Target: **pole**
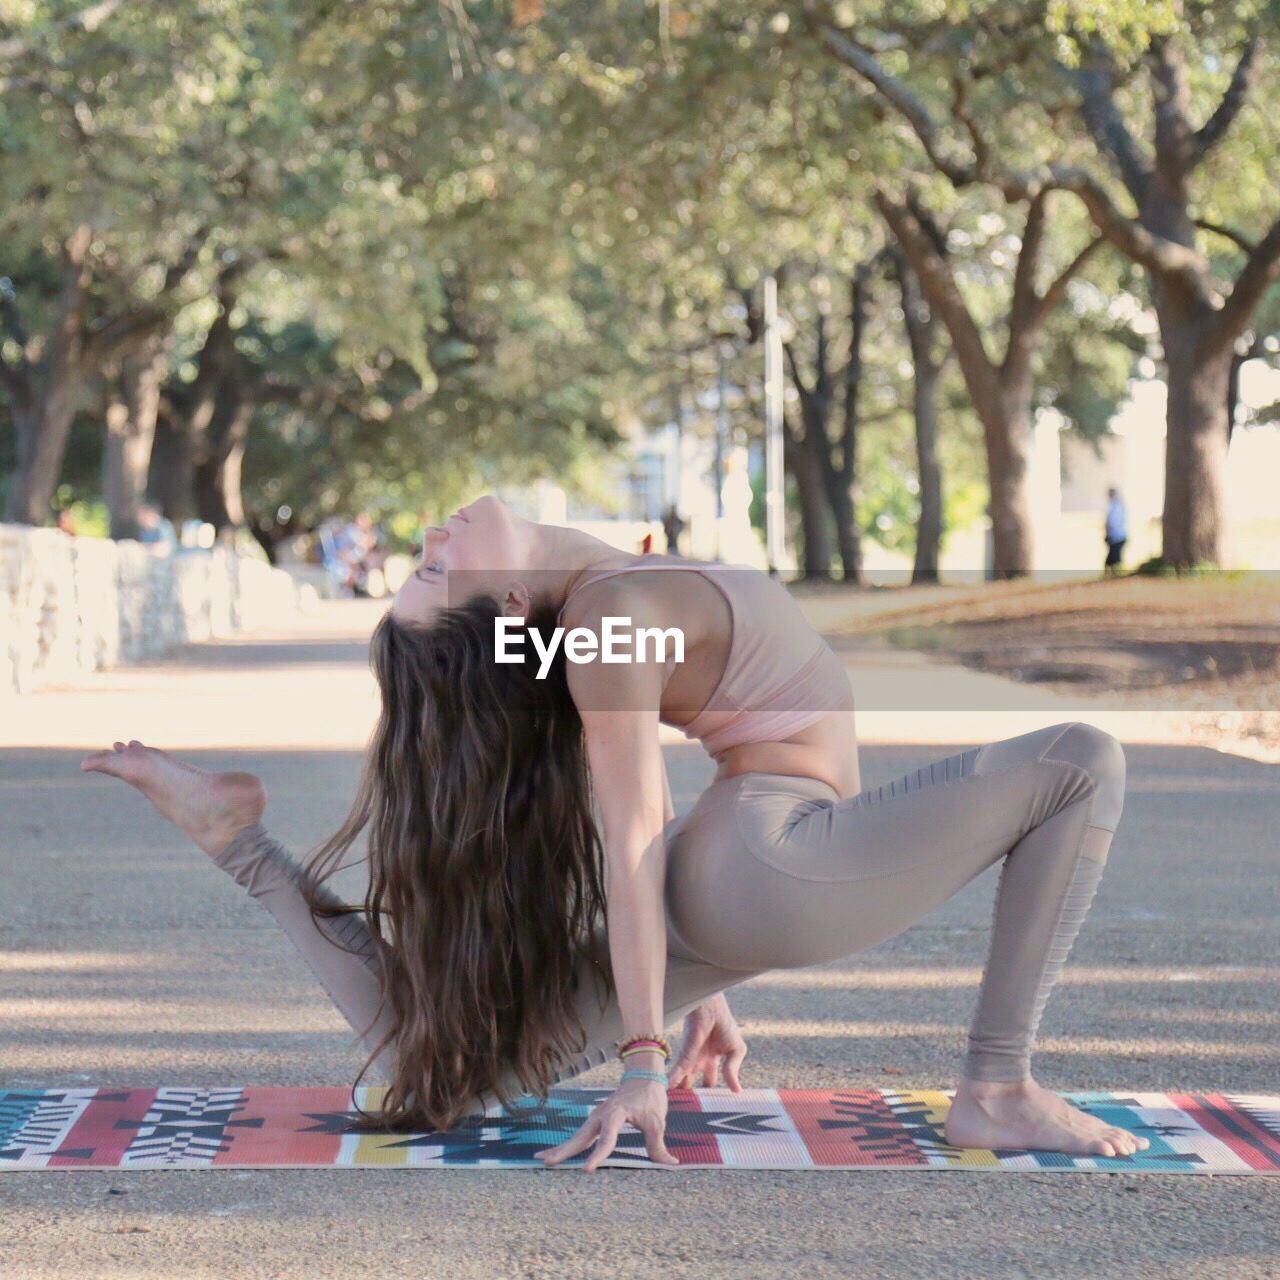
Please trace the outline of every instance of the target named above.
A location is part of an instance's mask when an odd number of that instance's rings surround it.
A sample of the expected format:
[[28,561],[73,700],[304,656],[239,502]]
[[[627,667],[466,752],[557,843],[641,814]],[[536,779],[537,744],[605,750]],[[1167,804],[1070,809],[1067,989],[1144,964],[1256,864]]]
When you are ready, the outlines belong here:
[[778,318],[776,277],[769,275],[764,279],[765,343],[765,498],[766,550],[769,574],[776,576],[784,556],[784,527],[783,416],[783,360],[782,341]]
[[723,491],[728,440],[728,420],[725,352],[724,343],[721,339],[717,344],[717,406],[714,469],[715,507],[717,547],[717,558],[722,558],[723,524],[724,514]]

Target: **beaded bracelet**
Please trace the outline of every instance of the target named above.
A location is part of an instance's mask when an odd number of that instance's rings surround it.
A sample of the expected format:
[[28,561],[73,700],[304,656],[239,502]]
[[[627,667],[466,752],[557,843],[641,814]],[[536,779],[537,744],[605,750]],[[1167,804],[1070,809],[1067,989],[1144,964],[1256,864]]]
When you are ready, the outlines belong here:
[[647,1044],[638,1045],[630,1047],[619,1054],[619,1057],[625,1062],[628,1057],[641,1054],[660,1054],[666,1060],[669,1056],[658,1046]]
[[658,1071],[630,1069],[623,1072],[621,1079],[624,1083],[627,1079],[645,1079],[665,1084],[668,1082],[665,1074]]
[[657,1051],[662,1053],[665,1058],[669,1059],[672,1051],[669,1042],[660,1034],[650,1034],[646,1033],[615,1042],[619,1052],[619,1057],[624,1058],[630,1052],[642,1052]]

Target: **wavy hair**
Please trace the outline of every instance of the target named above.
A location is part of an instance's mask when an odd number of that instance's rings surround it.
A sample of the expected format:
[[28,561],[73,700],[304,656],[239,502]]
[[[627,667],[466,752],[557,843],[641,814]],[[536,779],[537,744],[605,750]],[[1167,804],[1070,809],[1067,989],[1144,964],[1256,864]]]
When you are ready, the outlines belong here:
[[[525,1092],[545,1097],[566,1057],[583,1051],[586,1040],[574,1001],[579,960],[605,910],[603,851],[594,817],[582,724],[567,684],[562,650],[544,680],[536,679],[537,659],[501,665],[494,660],[494,619],[501,611],[496,598],[485,594],[442,612],[428,628],[383,616],[372,635],[369,659],[381,692],[381,712],[368,748],[354,804],[344,824],[308,861],[309,879],[317,885],[337,870],[356,837],[368,827],[368,887],[363,906],[325,907],[311,897],[313,916],[361,913],[379,946],[381,992],[391,1025],[362,1071],[390,1045],[394,1070],[377,1123],[392,1128],[451,1128],[484,1092],[509,1105],[502,1078],[513,1071]],[[547,635],[555,624],[554,609],[538,604],[527,623]],[[604,964],[605,994],[613,994],[613,974]]]

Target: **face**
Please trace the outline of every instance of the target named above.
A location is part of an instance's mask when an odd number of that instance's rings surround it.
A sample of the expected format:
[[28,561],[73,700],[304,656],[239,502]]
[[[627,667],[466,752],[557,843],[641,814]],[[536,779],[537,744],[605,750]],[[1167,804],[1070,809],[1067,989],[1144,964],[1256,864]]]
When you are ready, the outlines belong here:
[[486,494],[455,512],[442,525],[425,528],[421,561],[393,598],[391,613],[399,621],[428,627],[441,608],[457,607],[483,591],[496,596],[509,616],[528,612],[529,592],[519,577],[526,541],[519,526],[526,523],[497,498]]

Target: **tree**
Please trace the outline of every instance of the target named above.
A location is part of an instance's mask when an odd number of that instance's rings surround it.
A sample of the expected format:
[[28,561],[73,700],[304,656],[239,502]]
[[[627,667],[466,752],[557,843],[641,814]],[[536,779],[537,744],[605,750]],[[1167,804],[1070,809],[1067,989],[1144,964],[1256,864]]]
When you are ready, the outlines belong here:
[[[1222,482],[1229,426],[1227,415],[1234,347],[1280,267],[1280,232],[1267,175],[1274,162],[1274,142],[1260,135],[1248,140],[1234,165],[1216,155],[1254,93],[1266,58],[1262,16],[1255,4],[1142,6],[1120,2],[1099,8],[1066,1],[1046,8],[997,4],[938,22],[932,10],[899,7],[883,20],[885,54],[912,53],[913,65],[901,74],[891,73],[862,22],[856,39],[832,10],[815,7],[809,21],[816,38],[857,72],[914,136],[934,171],[956,188],[985,184],[1012,202],[1026,203],[1055,188],[1076,194],[1103,238],[1147,271],[1160,325],[1169,389],[1163,559],[1176,567],[1220,559]],[[1231,181],[1237,213],[1264,220],[1262,233],[1252,235],[1213,216],[1212,191]],[[1019,145],[1011,145],[1007,108],[1014,102],[1039,105],[1046,128],[1032,129],[1019,115]],[[1118,173],[1134,211],[1127,213],[1087,155],[1087,143]],[[1150,103],[1150,141],[1142,144],[1127,121]],[[1234,263],[1203,250],[1204,235],[1232,244]],[[947,107],[936,108],[939,83],[951,87]],[[1074,112],[1063,110],[1064,83],[1074,97]],[[1196,127],[1197,99],[1212,101]],[[1229,288],[1219,281],[1234,265],[1236,278]]]
[[[1220,56],[1212,25],[1201,29],[1178,8],[1180,21],[1167,33],[1151,33],[1141,59],[1125,68],[1101,40],[1075,39],[1081,62],[1075,73],[1081,118],[1100,153],[1119,176],[1135,210],[1126,214],[1098,176],[1084,169],[1054,172],[1051,181],[1078,194],[1103,235],[1148,272],[1164,350],[1168,395],[1162,560],[1173,568],[1220,561],[1222,547],[1224,476],[1231,427],[1232,379],[1238,364],[1237,341],[1247,334],[1253,314],[1280,270],[1280,217],[1256,239],[1204,217],[1194,179],[1230,130],[1254,91],[1263,57],[1258,19],[1245,24],[1232,74],[1214,107],[1200,125],[1194,123],[1191,57],[1201,63]],[[1148,78],[1151,106],[1150,135],[1145,147],[1131,130],[1118,97],[1118,84],[1140,68]],[[1200,246],[1203,235],[1219,235],[1238,248],[1243,259],[1233,282],[1224,284]]]
[[937,582],[943,527],[943,502],[942,477],[938,446],[938,408],[939,386],[949,348],[940,348],[937,318],[920,288],[919,281],[901,248],[897,247],[888,257],[900,293],[904,327],[912,359],[912,406],[920,492],[916,543],[911,580],[912,584]]

